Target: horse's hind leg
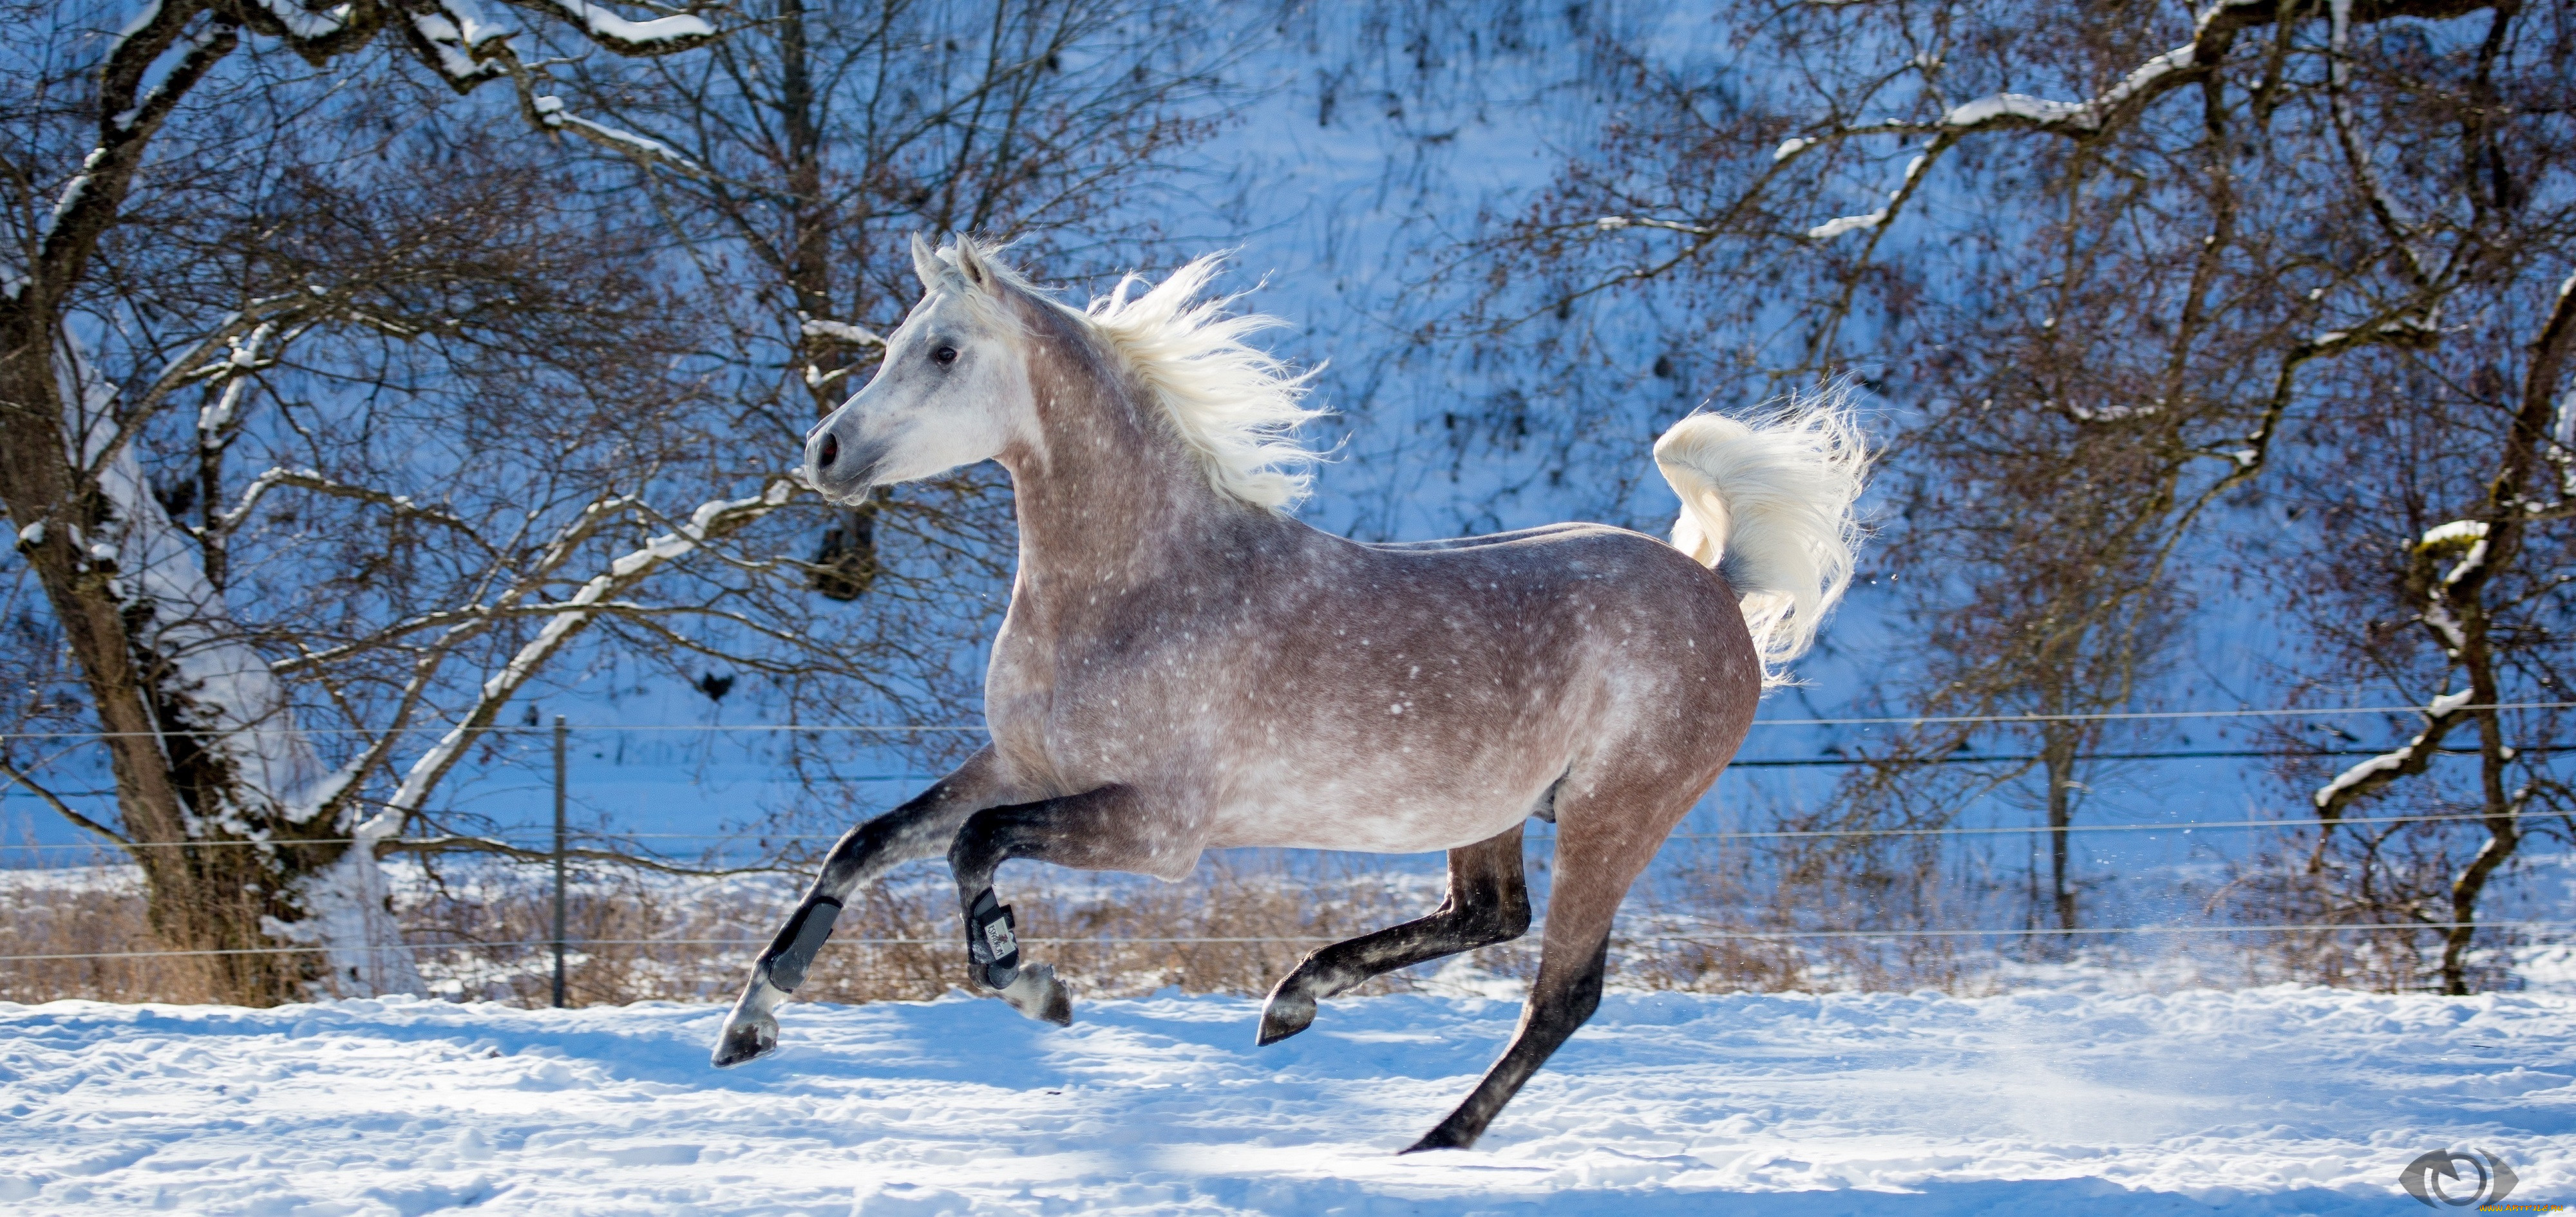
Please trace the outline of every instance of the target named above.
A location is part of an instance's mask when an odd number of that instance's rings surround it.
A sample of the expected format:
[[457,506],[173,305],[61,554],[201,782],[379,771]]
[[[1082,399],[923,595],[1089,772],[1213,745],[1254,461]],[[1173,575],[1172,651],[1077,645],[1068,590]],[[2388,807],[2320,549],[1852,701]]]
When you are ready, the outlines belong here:
[[1459,952],[1516,939],[1526,932],[1532,915],[1523,870],[1521,824],[1483,842],[1448,851],[1448,890],[1440,907],[1428,916],[1316,950],[1277,984],[1264,1006],[1257,1042],[1265,1046],[1304,1030],[1315,1018],[1318,1001],[1338,995],[1378,975]]
[[985,809],[968,818],[948,852],[966,922],[970,982],[974,988],[997,995],[1025,1015],[1066,1026],[1071,1020],[1071,998],[1048,964],[1022,965],[1015,919],[993,890],[993,876],[1004,860],[1031,859],[1087,870],[1119,870],[1177,878],[1187,875],[1201,851],[1195,842],[1185,842],[1169,820],[1143,813],[1133,787],[1109,786],[1073,796]]
[[1561,813],[1554,873],[1544,930],[1540,968],[1512,1042],[1463,1103],[1443,1121],[1404,1152],[1472,1146],[1503,1107],[1540,1067],[1597,1009],[1603,988],[1608,939],[1617,907],[1666,834],[1688,805],[1687,800],[1664,815],[1602,822],[1603,813],[1616,807],[1594,802]]
[[711,1062],[720,1069],[740,1064],[775,1050],[778,1030],[773,1011],[801,984],[850,893],[902,863],[942,854],[970,815],[989,803],[993,754],[986,748],[918,797],[849,831],[836,843],[803,899],[753,965],[748,979],[720,1034]]

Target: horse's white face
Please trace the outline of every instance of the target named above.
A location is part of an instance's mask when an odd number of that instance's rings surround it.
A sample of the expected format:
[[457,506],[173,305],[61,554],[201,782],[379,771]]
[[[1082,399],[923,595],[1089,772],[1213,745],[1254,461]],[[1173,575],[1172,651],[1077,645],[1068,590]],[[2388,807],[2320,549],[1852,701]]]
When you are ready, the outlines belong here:
[[925,247],[915,251],[928,291],[889,340],[882,364],[867,385],[809,433],[805,450],[806,479],[828,498],[849,503],[863,498],[873,486],[923,478],[1000,455],[1013,438],[1034,429],[1034,407],[1018,330],[998,304],[975,279],[987,273],[968,256],[964,267],[952,269],[930,260]]

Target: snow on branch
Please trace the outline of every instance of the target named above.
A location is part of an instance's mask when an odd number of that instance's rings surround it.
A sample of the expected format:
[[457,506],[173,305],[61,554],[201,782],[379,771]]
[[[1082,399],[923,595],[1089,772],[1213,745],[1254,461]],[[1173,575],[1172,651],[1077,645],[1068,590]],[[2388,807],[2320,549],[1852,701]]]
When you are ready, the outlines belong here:
[[[2224,62],[2238,32],[2278,21],[2307,20],[2319,15],[2315,8],[2274,0],[2217,0],[2198,13],[2192,41],[2148,58],[2102,92],[2080,100],[2061,100],[2003,92],[1948,107],[1937,121],[1901,120],[1851,124],[1785,140],[1771,154],[1773,170],[1818,148],[1869,135],[1929,136],[1935,140],[1933,154],[1946,142],[1982,130],[2024,130],[2046,132],[2081,140],[2097,138],[2123,125],[2158,98],[2206,76]],[[2496,0],[2331,0],[2338,59],[2344,30],[2352,23],[2370,23],[2398,17],[2443,18],[2492,7]],[[1807,230],[1807,239],[1822,242],[1851,232],[1881,227],[1890,219],[1923,163],[1920,157],[1886,208],[1869,213],[1839,217]]]
[[2007,93],[1962,103],[1945,113],[1939,125],[1948,131],[1963,132],[1985,128],[2019,127],[2080,135],[2100,134],[2113,117],[2133,105],[2169,90],[2196,64],[2195,44],[2184,44],[2149,59],[2108,90],[2084,101],[2060,101]]
[[751,524],[790,502],[799,489],[792,480],[781,476],[770,481],[760,494],[746,498],[710,501],[697,507],[687,522],[610,561],[609,566],[555,606],[550,620],[483,684],[473,705],[441,739],[411,765],[396,792],[360,832],[376,840],[391,836],[462,755],[466,746],[564,645],[603,614],[612,612],[619,596],[666,563]]
[[2433,698],[2424,711],[2428,725],[2401,748],[2363,760],[2348,768],[2313,793],[2312,800],[2322,819],[2333,820],[2352,802],[2401,777],[2422,773],[2437,754],[2448,730],[2467,718],[2471,692],[2466,690]]
[[695,47],[718,36],[715,27],[695,15],[679,14],[638,21],[625,18],[605,6],[585,0],[548,0],[548,6],[579,27],[596,43],[624,54],[658,55]]
[[[806,340],[860,347],[882,353],[886,345],[884,338],[860,326],[835,320],[813,317],[799,310],[800,333]],[[844,378],[863,364],[852,364],[826,371],[816,363],[808,362],[803,369],[803,377],[809,388],[819,389]]]
[[486,20],[473,0],[442,0],[437,12],[412,12],[404,31],[416,56],[433,68],[461,93],[484,81],[508,75],[508,38],[514,31]]
[[523,80],[522,85],[526,110],[536,124],[549,130],[570,131],[602,147],[636,159],[663,165],[694,177],[705,173],[702,167],[661,141],[584,119],[570,113],[561,98],[548,94],[534,94]]
[[860,326],[840,321],[813,317],[800,311],[798,314],[801,334],[808,339],[827,340],[857,346],[882,348],[887,344],[884,338]]
[[1808,230],[1805,235],[1809,241],[1823,243],[1853,231],[1879,228],[1889,220],[1918,188],[1932,162],[1952,141],[1941,139],[1909,163],[1899,187],[1891,193],[1887,205],[1874,212],[1835,218]]
[[246,8],[264,15],[290,38],[300,41],[318,41],[347,33],[358,25],[352,5],[344,4],[320,11],[305,7],[296,0],[256,0]]

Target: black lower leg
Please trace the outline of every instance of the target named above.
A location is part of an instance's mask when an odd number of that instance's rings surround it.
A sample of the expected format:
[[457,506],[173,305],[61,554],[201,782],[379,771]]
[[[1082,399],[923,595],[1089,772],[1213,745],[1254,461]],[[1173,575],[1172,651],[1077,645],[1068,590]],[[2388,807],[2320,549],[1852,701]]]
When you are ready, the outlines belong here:
[[719,1036],[711,1060],[719,1068],[741,1064],[775,1050],[778,1030],[772,1012],[803,983],[852,891],[901,863],[938,854],[974,808],[968,798],[979,783],[971,778],[974,761],[960,771],[966,780],[953,775],[915,799],[844,834],[827,855],[819,875],[776,936],[755,960],[748,980]]
[[1156,855],[1150,826],[1135,822],[1131,791],[1112,786],[1060,799],[986,809],[967,819],[950,846],[949,857],[965,920],[970,981],[981,989],[997,992],[1022,1013],[1058,1023],[1070,1022],[1070,998],[1047,964],[1023,964],[1013,912],[994,894],[993,877],[1003,861],[1032,858],[1089,869],[1143,869]]
[[1011,908],[999,904],[992,888],[988,886],[968,904],[967,929],[970,969],[976,980],[992,990],[1005,990],[1018,976],[1021,960]]
[[821,871],[796,909],[755,962],[755,977],[763,977],[781,992],[792,992],[805,981],[814,957],[827,940],[850,894],[864,883],[872,881],[902,862],[935,855],[966,818],[962,810],[948,815],[925,814],[908,807],[877,818],[846,832],[825,858]]
[[1607,936],[1603,937],[1584,967],[1560,985],[1549,985],[1544,974],[1511,1045],[1466,1100],[1435,1128],[1403,1152],[1471,1147],[1503,1107],[1559,1047],[1599,1008],[1606,968]]
[[1311,1026],[1318,1001],[1341,994],[1373,977],[1441,957],[1518,938],[1528,930],[1531,913],[1522,863],[1522,829],[1518,825],[1492,839],[1450,851],[1449,889],[1440,907],[1428,916],[1314,951],[1276,986],[1265,1005],[1256,1042],[1267,1046]]

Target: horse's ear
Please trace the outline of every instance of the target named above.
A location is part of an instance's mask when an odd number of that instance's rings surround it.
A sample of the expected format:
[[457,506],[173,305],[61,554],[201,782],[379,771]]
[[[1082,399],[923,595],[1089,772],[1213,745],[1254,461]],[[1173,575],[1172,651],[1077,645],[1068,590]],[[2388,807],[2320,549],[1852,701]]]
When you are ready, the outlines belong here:
[[972,288],[990,294],[997,277],[973,239],[962,236],[952,245],[954,262],[959,273]]
[[938,259],[931,246],[917,230],[910,237],[910,250],[915,271],[926,290],[935,290],[949,272]]

